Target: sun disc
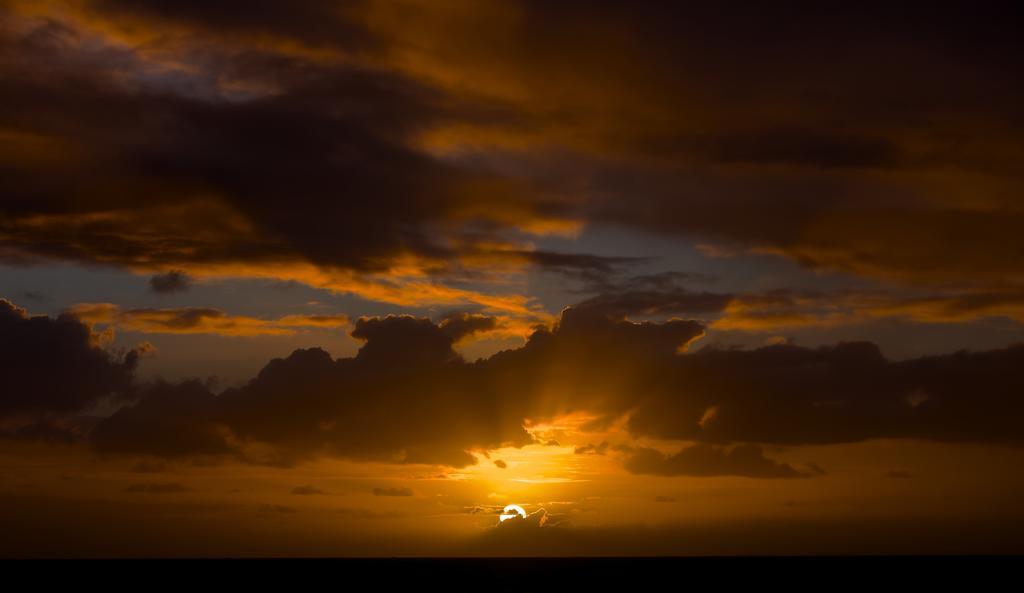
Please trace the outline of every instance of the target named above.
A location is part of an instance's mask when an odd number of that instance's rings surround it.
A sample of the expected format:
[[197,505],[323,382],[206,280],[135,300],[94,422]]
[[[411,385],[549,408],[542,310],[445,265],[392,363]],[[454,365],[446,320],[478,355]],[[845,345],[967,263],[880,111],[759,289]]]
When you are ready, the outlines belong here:
[[501,522],[518,517],[525,519],[527,515],[524,509],[517,505],[511,504],[513,505],[507,505],[503,510],[499,518]]

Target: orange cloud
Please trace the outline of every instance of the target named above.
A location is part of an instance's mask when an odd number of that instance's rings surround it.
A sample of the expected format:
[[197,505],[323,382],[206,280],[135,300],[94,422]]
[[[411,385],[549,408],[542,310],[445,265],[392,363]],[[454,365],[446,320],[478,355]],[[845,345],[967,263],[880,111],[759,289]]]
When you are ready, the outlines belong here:
[[290,315],[274,320],[268,320],[245,316],[229,315],[220,310],[211,308],[125,309],[110,303],[84,303],[73,306],[67,311],[87,324],[115,327],[122,330],[146,333],[193,334],[213,334],[236,337],[248,337],[264,335],[291,335],[300,330],[313,328],[330,329],[347,327],[349,321],[346,315]]
[[761,331],[795,327],[830,327],[860,323],[887,318],[901,319],[921,323],[966,323],[998,317],[1024,323],[1024,294],[1012,292],[945,294],[921,297],[907,297],[876,293],[815,293],[803,294],[786,291],[773,293],[738,295],[726,306],[721,317],[711,323],[710,328],[722,330]]

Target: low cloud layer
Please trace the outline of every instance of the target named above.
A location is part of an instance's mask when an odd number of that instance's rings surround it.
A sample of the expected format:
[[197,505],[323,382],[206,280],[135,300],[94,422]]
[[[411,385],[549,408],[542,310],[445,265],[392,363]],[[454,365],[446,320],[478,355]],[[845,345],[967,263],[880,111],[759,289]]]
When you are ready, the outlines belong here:
[[[217,394],[202,382],[155,383],[133,387],[134,402],[99,421],[88,436],[99,453],[163,457],[229,457],[254,463],[289,465],[320,456],[461,467],[477,462],[469,452],[534,443],[523,422],[582,411],[610,422],[623,417],[630,436],[696,442],[669,455],[651,448],[601,444],[579,447],[578,453],[618,453],[630,471],[658,475],[730,475],[754,477],[799,477],[804,472],[766,458],[759,445],[835,444],[885,438],[1023,445],[1019,424],[1024,412],[1018,395],[1024,387],[1024,345],[890,362],[871,343],[845,343],[816,349],[784,344],[749,350],[704,348],[683,352],[680,348],[702,334],[701,324],[684,320],[637,323],[582,307],[566,309],[556,327],[536,331],[525,345],[474,363],[466,363],[451,347],[468,329],[489,324],[479,321],[452,328],[452,319],[439,323],[408,316],[359,319],[351,335],[366,342],[354,358],[335,359],[320,349],[297,350],[288,357],[271,361],[246,385]],[[127,386],[133,361],[117,361],[91,343],[89,330],[71,317],[31,319],[5,302],[6,344],[5,373],[14,389],[4,390],[3,410],[37,414],[44,418],[77,410],[91,400]],[[59,375],[37,371],[53,363],[53,346],[72,353],[58,359],[65,366]]]

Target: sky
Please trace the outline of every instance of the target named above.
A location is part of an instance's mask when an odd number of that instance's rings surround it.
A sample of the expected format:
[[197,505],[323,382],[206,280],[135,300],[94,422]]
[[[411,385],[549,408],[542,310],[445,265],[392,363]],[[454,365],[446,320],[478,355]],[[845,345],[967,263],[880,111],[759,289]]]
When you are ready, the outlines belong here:
[[1011,3],[599,2],[520,0],[0,0],[0,529],[0,556],[535,556],[1024,552],[1024,266],[1024,135],[1021,23]]

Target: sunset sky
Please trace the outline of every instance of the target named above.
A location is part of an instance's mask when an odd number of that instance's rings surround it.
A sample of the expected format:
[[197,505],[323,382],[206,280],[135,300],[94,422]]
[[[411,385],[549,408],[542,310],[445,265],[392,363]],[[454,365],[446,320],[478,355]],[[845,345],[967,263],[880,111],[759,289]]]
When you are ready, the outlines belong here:
[[[0,0],[0,532],[0,556],[401,556],[1024,552],[1024,37],[1012,3],[628,2],[517,0]],[[513,503],[526,517],[498,518]]]

